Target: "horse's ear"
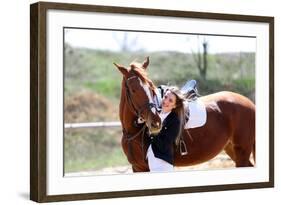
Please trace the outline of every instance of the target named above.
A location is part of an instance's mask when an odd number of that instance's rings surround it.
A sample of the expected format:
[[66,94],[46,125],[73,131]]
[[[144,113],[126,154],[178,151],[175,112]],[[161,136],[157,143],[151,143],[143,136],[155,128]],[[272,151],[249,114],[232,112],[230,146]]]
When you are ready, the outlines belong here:
[[128,71],[125,67],[115,63],[113,63],[124,76],[126,76],[128,73]]
[[143,62],[142,66],[144,69],[148,69],[147,68],[149,64],[149,57],[150,56],[146,57],[145,61]]

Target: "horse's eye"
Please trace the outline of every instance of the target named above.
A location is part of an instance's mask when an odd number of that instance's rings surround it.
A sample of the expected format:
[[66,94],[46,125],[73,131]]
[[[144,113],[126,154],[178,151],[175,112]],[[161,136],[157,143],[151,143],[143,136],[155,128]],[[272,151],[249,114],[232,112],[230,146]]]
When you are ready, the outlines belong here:
[[131,93],[135,93],[137,89],[135,87],[131,87],[130,89]]
[[134,93],[136,93],[139,89],[139,87],[137,86],[132,86],[131,88],[131,92]]

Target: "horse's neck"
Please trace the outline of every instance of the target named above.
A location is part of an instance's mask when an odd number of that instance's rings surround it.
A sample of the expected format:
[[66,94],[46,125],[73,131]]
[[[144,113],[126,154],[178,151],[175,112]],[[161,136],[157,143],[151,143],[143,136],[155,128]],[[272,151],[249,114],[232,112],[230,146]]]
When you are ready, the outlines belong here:
[[124,129],[128,132],[132,133],[138,131],[138,128],[136,128],[133,126],[135,121],[137,117],[135,115],[132,111],[126,97],[126,91],[124,86],[124,82],[122,82],[123,84],[121,93],[121,97],[119,107],[119,115],[122,126],[123,130]]
[[121,95],[119,107],[119,117],[123,127],[123,114],[125,107],[125,102],[126,104],[125,99],[126,101],[125,97],[126,93],[124,87],[124,79],[122,83]]

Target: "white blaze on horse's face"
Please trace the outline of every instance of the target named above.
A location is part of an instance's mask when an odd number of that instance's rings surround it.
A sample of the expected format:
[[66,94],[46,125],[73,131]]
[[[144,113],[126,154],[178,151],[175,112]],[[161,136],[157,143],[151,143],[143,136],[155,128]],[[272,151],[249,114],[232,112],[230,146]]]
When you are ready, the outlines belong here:
[[[143,88],[149,100],[149,104],[154,104],[152,93],[148,84],[144,84],[141,80],[141,79],[138,78],[138,79],[140,82],[140,84]],[[156,114],[156,110],[157,111],[155,107],[153,106],[151,109],[152,113],[155,114]]]
[[[142,82],[141,79],[138,79],[140,83],[140,84],[145,92],[147,97],[149,101],[149,104],[154,105],[155,105],[155,103],[153,99],[154,99],[152,95],[153,95],[151,90],[148,84]],[[157,127],[156,129],[151,127],[151,122],[152,124],[151,119],[149,114],[148,121],[145,121],[146,124],[149,128],[151,133],[158,133],[160,130],[160,124],[161,126],[160,122],[156,122],[155,125]],[[152,106],[150,109],[153,114],[155,115],[157,114],[157,110],[155,106]]]

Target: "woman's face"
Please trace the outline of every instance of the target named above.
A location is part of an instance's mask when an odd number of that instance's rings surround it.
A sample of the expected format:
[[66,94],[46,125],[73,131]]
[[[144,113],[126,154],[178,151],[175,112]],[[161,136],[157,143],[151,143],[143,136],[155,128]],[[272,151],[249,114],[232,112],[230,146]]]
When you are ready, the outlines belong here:
[[169,112],[176,107],[176,98],[175,94],[171,93],[173,92],[167,91],[164,96],[163,100],[162,101],[162,110],[165,112]]

